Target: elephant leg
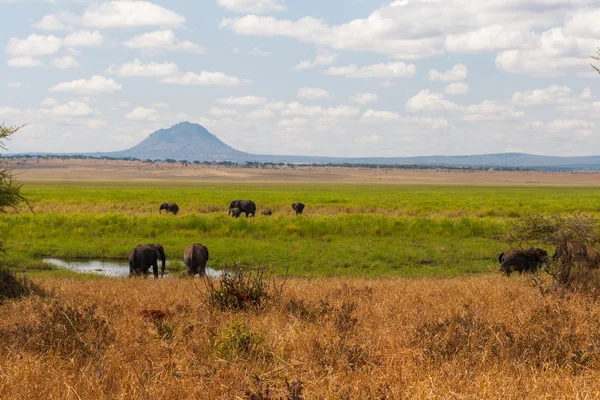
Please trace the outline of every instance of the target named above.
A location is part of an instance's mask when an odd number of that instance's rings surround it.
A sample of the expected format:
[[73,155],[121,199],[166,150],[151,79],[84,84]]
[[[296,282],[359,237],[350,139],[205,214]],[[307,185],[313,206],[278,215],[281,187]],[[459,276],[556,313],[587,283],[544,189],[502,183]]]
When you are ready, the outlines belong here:
[[155,260],[152,265],[153,273],[155,279],[158,279],[158,262]]

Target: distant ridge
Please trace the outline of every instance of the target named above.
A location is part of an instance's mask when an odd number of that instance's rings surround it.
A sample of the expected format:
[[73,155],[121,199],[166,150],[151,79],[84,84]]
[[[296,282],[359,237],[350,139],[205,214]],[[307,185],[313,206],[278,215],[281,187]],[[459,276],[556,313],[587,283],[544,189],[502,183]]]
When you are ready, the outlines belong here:
[[81,155],[121,158],[155,159],[165,160],[169,159],[193,161],[230,161],[239,163],[258,162],[308,164],[312,163],[327,164],[360,164],[434,166],[535,168],[547,169],[600,170],[600,156],[562,157],[533,155],[522,153],[508,153],[454,156],[382,157],[354,158],[277,155],[257,155],[239,151],[225,144],[201,125],[188,122],[181,122],[169,128],[159,130],[151,134],[144,140],[130,149],[115,152],[87,153]]

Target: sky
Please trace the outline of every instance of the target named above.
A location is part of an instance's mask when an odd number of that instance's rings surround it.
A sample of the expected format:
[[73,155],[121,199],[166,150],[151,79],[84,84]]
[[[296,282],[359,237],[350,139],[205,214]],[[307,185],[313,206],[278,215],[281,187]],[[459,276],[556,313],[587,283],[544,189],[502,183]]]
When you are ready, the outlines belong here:
[[563,156],[600,154],[600,75],[589,66],[600,44],[600,0],[177,0],[163,1],[0,0],[0,42],[4,46],[0,72],[0,123],[25,126],[7,143],[9,152],[84,152],[124,150],[138,143],[154,131],[184,121],[199,123],[232,147],[249,153],[354,157],[448,155],[517,152]]

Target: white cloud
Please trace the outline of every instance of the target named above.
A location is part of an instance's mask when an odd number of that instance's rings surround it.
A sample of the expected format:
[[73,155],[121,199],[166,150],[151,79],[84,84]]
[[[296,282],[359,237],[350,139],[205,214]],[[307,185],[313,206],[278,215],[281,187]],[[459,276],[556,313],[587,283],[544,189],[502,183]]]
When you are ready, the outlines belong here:
[[413,97],[408,100],[405,106],[405,109],[410,112],[427,111],[434,111],[455,110],[460,109],[459,105],[445,99],[443,94],[432,92],[428,90],[423,90]]
[[374,102],[375,102],[379,99],[378,98],[377,94],[371,93],[357,93],[349,99],[351,102],[359,104],[364,105]]
[[466,83],[462,82],[457,82],[449,84],[445,87],[444,92],[449,95],[459,96],[460,95],[464,95],[468,93],[469,91],[469,87]]
[[191,72],[187,72],[182,75],[175,77],[170,77],[162,79],[161,82],[170,84],[189,85],[202,85],[225,86],[238,86],[242,84],[247,84],[252,82],[250,81],[241,79],[237,77],[227,75],[222,72],[211,72],[203,71],[198,74]]
[[104,39],[100,32],[96,31],[93,32],[89,31],[80,31],[72,33],[65,37],[63,42],[65,46],[74,48],[79,47],[98,47],[102,45]]
[[46,106],[54,106],[58,104],[58,102],[56,99],[49,97],[47,98],[45,98],[41,103],[41,105]]
[[43,17],[41,21],[40,21],[32,26],[37,29],[44,30],[57,31],[66,30],[67,28],[59,19],[55,14],[51,14]]
[[346,106],[340,105],[342,106],[332,107],[328,108],[325,113],[327,117],[336,118],[348,118],[356,116],[360,113],[360,109],[354,107]]
[[580,129],[592,129],[596,127],[595,123],[583,120],[571,119],[556,119],[545,125],[549,129],[555,131],[561,131],[568,130],[570,131]]
[[466,80],[467,76],[467,67],[463,64],[458,64],[453,66],[451,70],[445,72],[441,72],[437,70],[433,69],[429,71],[429,80],[434,81],[450,82]]
[[287,107],[286,103],[282,102],[270,102],[272,103],[268,103],[265,107],[266,109],[273,110],[277,111],[285,109]]
[[86,95],[94,95],[102,93],[112,93],[120,91],[122,89],[122,85],[117,83],[112,79],[96,75],[89,80],[81,79],[61,83],[49,89],[51,92],[67,92]]
[[278,126],[279,126],[286,129],[299,129],[303,127],[307,124],[308,120],[304,118],[294,117],[296,118],[290,119],[285,119],[281,120],[278,122]]
[[305,99],[316,99],[323,98],[328,99],[326,98],[331,98],[331,96],[329,92],[325,90],[320,88],[315,88],[305,87],[298,90],[298,97]]
[[250,112],[245,116],[249,119],[269,119],[275,117],[276,114],[272,111],[268,109],[258,109],[260,110],[255,110],[251,112]]
[[71,56],[67,56],[63,57],[59,57],[52,59],[52,63],[56,68],[63,69],[75,68],[80,66],[80,63]]
[[536,37],[535,33],[520,29],[511,29],[501,25],[491,25],[474,30],[458,34],[449,35],[445,37],[445,48],[449,51],[456,53],[479,52],[512,48],[516,46],[531,46],[535,41]]
[[246,52],[246,54],[261,57],[269,57],[273,54],[269,51],[263,50],[258,47],[255,47],[250,50]]
[[83,102],[79,101],[70,101],[68,103],[56,106],[51,110],[52,115],[56,116],[69,117],[82,117],[91,115],[93,113],[93,109],[87,104]]
[[228,109],[212,107],[208,112],[210,114],[217,117],[231,116],[238,115],[237,111],[232,109]]
[[398,120],[400,118],[398,112],[376,110],[370,109],[363,114],[361,118],[361,122],[366,123],[382,123],[394,121]]
[[512,97],[513,104],[525,106],[549,104],[554,104],[561,99],[563,99],[571,96],[572,91],[569,87],[565,86],[552,85],[544,89],[537,89],[532,91],[522,92],[515,92]]
[[44,36],[35,34],[31,34],[25,39],[21,39],[13,37],[9,41],[5,49],[7,53],[13,56],[36,56],[54,54],[59,51],[62,44],[62,40],[52,35],[48,36]]
[[317,66],[324,66],[331,65],[338,59],[338,55],[325,50],[321,50],[317,55],[314,60],[305,60],[301,62],[297,65],[292,68],[291,67],[291,71],[299,71],[304,70],[311,69]]
[[150,62],[145,64],[145,63],[138,59],[133,60],[135,61],[124,63],[120,67],[112,66],[106,71],[122,77],[141,77],[172,76],[179,73],[179,69],[177,65],[173,63],[164,63]]
[[19,110],[11,107],[1,106],[0,107],[0,116],[7,116],[20,114],[22,112]]
[[248,106],[261,105],[266,103],[267,99],[263,97],[253,96],[244,96],[242,97],[233,97],[221,98],[217,100],[217,102],[224,105],[243,106]]
[[7,61],[7,65],[13,67],[31,67],[42,66],[43,64],[42,62],[32,57],[28,56],[20,56],[22,57],[18,57],[12,58]]
[[354,140],[355,143],[360,144],[374,144],[379,143],[383,140],[382,136],[378,135],[370,135],[366,136],[362,136]]
[[283,4],[284,0],[218,0],[219,5],[231,11],[246,13],[267,13],[275,11],[281,11],[285,10],[285,6]]
[[516,111],[513,107],[499,103],[495,101],[491,101],[487,100],[479,104],[471,105],[462,109],[465,115],[461,118],[466,121],[503,121],[518,120],[525,117],[525,113],[522,111]]
[[171,51],[179,51],[200,53],[204,52],[202,48],[196,44],[190,41],[182,41],[177,39],[173,31],[169,30],[159,30],[146,33],[133,37],[132,39],[128,40],[123,43],[127,48],[138,49],[146,51],[156,51],[160,50]]
[[318,106],[306,106],[298,102],[294,102],[287,104],[286,109],[282,110],[281,113],[283,115],[315,116],[322,115],[324,111],[322,107]]
[[178,27],[183,25],[185,21],[184,17],[168,9],[146,1],[112,1],[104,3],[95,4],[86,9],[82,18],[82,23],[86,26],[101,28],[124,28],[148,26],[173,27]]
[[99,129],[104,127],[109,124],[108,123],[106,120],[94,119],[90,119],[92,120],[88,120],[87,123],[88,128],[96,130],[97,129]]
[[23,86],[22,83],[18,82],[8,82],[7,85],[10,88],[19,88]]
[[127,120],[136,121],[157,121],[157,111],[156,109],[139,106],[124,116]]
[[499,53],[496,58],[496,66],[503,71],[513,73],[527,73],[542,76],[557,76],[566,74],[570,71],[578,71],[582,73],[588,73],[589,65],[587,55],[590,49],[594,49],[597,44],[594,39],[580,38],[566,35],[562,28],[552,28],[540,34],[532,48],[524,49],[511,49]]
[[416,66],[413,64],[406,64],[402,62],[394,62],[390,63],[383,63],[361,67],[354,65],[338,67],[331,67],[325,72],[327,75],[338,76],[344,76],[350,78],[389,78],[414,77],[416,73]]

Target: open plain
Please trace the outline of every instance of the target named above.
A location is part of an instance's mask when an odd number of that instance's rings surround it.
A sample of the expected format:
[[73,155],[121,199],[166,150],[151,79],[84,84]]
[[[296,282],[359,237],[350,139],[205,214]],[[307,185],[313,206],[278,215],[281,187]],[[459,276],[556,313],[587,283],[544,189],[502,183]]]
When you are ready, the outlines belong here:
[[[496,256],[508,246],[501,240],[509,222],[533,213],[600,213],[598,175],[530,172],[402,170],[371,170],[336,168],[241,168],[96,160],[12,160],[32,209],[11,210],[0,218],[0,227],[8,237],[3,262],[25,279],[10,283],[20,295],[3,299],[0,309],[0,398],[165,398],[287,399],[510,398],[598,398],[600,359],[600,305],[595,297],[582,293],[559,294],[542,289],[552,286],[549,277],[541,275],[537,284],[527,276],[502,277]],[[209,268],[220,269],[236,264],[243,268],[266,267],[265,297],[259,305],[240,309],[216,307],[203,280],[186,278],[181,261],[184,247],[196,241],[210,248]],[[46,256],[67,259],[125,259],[137,243],[161,243],[166,251],[171,279],[111,278],[60,270],[42,261]],[[226,213],[230,200],[251,197],[258,206],[256,217],[233,219]],[[173,200],[181,207],[178,215],[158,214],[160,203]],[[303,215],[295,216],[290,205],[297,200],[307,204]],[[265,207],[273,211],[271,218],[260,214]]]

